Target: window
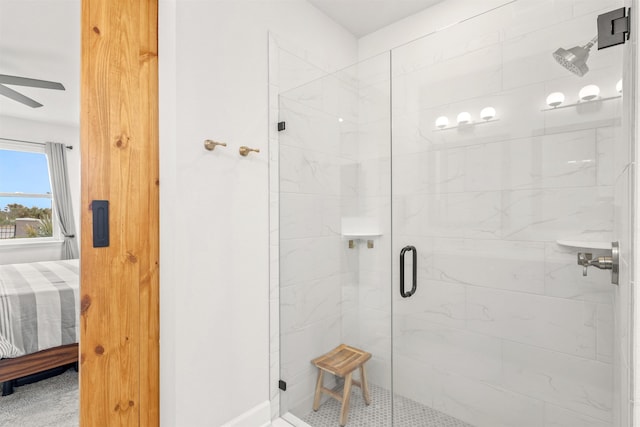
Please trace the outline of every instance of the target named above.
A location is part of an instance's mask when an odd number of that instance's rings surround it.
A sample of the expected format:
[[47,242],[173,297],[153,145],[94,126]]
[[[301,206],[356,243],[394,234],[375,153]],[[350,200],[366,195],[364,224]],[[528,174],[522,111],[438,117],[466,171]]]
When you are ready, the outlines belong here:
[[0,241],[7,241],[11,239],[34,238],[50,238],[54,236],[53,206],[48,163],[43,147],[32,144],[28,147],[13,148],[0,147]]

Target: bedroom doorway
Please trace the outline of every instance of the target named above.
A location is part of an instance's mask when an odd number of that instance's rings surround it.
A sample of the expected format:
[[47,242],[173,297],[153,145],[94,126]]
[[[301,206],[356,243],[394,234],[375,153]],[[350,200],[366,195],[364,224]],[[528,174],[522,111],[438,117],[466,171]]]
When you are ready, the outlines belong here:
[[[80,197],[79,105],[80,99],[80,0],[57,2],[49,0],[30,1],[0,0],[0,85],[0,175],[0,381],[3,395],[0,399],[0,420],[18,425],[37,425],[47,421],[78,418],[78,373],[71,368],[78,361],[78,351],[79,275],[78,256]],[[55,396],[45,390],[56,388]]]

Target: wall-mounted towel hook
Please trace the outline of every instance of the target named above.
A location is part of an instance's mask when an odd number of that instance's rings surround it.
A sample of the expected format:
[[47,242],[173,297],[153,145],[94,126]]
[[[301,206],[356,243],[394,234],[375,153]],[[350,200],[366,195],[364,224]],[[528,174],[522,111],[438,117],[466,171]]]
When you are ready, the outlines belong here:
[[254,152],[258,153],[261,151],[258,149],[250,148],[246,146],[241,146],[239,149],[239,154],[242,156],[247,156],[250,152]]
[[208,139],[204,141],[204,146],[206,150],[212,151],[218,146],[226,147],[227,145],[227,143],[219,142]]

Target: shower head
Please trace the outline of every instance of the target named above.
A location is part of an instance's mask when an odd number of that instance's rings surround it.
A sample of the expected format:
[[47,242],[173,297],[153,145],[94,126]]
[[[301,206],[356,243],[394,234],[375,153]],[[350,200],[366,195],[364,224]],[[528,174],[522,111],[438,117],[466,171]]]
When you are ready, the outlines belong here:
[[590,49],[597,40],[597,36],[584,46],[576,46],[567,50],[559,47],[553,54],[553,56],[558,63],[573,73],[580,77],[584,76],[589,70],[589,69],[586,63],[589,57],[589,53]]

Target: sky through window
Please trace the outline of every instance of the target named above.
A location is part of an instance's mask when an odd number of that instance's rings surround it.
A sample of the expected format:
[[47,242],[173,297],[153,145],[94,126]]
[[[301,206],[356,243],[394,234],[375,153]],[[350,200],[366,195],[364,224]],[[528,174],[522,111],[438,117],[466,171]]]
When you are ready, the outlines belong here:
[[[50,194],[51,190],[46,155],[43,153],[8,150],[0,149],[0,193],[46,194]],[[51,199],[13,196],[7,196],[5,195],[0,197],[0,210],[4,210],[8,204],[17,203],[29,207],[51,208]]]

